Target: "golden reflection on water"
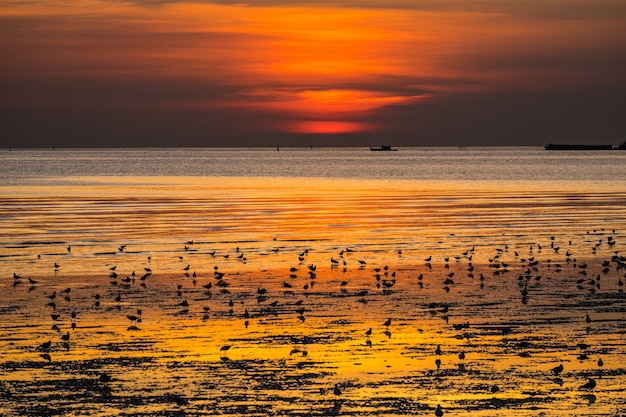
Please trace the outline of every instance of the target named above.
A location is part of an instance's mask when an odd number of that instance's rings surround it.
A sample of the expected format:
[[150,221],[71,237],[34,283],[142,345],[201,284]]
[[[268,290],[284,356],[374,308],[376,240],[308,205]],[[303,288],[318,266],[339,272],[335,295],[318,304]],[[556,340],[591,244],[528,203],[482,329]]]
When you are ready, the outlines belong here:
[[[17,189],[0,188],[2,241],[0,271],[3,299],[1,312],[0,380],[7,394],[0,397],[0,410],[6,415],[27,415],[86,412],[104,415],[228,414],[277,415],[432,415],[440,403],[449,415],[538,415],[616,415],[625,409],[624,400],[615,394],[626,387],[623,341],[626,305],[623,292],[624,270],[619,256],[626,220],[626,189],[607,192],[550,184],[469,184],[316,180],[205,178],[92,177],[57,180]],[[565,370],[557,375],[550,370],[562,362]],[[99,382],[101,373],[113,376],[111,382]],[[583,389],[590,377],[598,386]],[[342,395],[332,393],[337,383]]]

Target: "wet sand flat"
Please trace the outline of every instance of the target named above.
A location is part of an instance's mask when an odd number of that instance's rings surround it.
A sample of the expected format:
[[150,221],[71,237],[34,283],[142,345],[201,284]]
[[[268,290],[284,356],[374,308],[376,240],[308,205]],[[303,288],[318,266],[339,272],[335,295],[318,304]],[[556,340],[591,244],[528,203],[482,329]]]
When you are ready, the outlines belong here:
[[511,415],[618,416],[625,413],[626,297],[623,291],[625,276],[626,193],[568,189],[509,187],[505,192],[492,184],[470,190],[458,185],[381,184],[329,181],[264,183],[229,180],[186,182],[137,178],[123,184],[101,177],[97,186],[27,187],[0,193],[2,217],[0,339],[0,413],[7,416],[72,415],[302,415],[435,415],[439,405],[446,415]]

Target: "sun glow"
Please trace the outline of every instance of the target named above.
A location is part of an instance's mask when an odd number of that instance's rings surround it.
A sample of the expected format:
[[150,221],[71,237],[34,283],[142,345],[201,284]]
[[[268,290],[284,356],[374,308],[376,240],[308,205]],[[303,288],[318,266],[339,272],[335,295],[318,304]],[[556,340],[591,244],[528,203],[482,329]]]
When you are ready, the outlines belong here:
[[[0,73],[8,85],[42,85],[40,89],[18,89],[5,101],[25,107],[33,105],[101,110],[105,108],[151,112],[163,110],[212,115],[222,123],[222,109],[234,120],[263,120],[263,127],[273,131],[340,132],[379,128],[399,108],[413,106],[419,115],[419,106],[445,94],[541,89],[598,79],[597,46],[622,50],[623,19],[597,18],[582,26],[577,19],[536,19],[524,8],[505,6],[489,13],[481,8],[452,5],[448,7],[392,8],[388,5],[336,7],[303,3],[293,7],[277,6],[263,1],[264,6],[194,2],[118,2],[87,0],[62,0],[48,4],[16,2],[0,5],[1,20],[19,19],[20,24],[0,25],[0,55],[12,58],[0,62]],[[616,75],[602,69],[602,79],[611,82]],[[377,116],[378,125],[361,123],[362,119]]]
[[353,133],[376,130],[376,125],[368,123],[344,121],[326,121],[296,121],[285,124],[283,128],[286,131],[297,133],[310,133],[317,134],[340,133]]

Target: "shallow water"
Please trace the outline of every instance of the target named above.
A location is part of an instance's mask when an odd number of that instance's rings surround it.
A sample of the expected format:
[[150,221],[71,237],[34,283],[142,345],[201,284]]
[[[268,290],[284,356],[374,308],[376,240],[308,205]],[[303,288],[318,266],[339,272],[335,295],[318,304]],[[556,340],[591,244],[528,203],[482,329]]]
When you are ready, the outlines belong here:
[[[83,171],[61,176],[17,175],[0,189],[0,283],[3,293],[0,308],[0,412],[4,415],[434,415],[439,404],[447,415],[557,415],[616,416],[624,414],[626,304],[623,236],[626,231],[626,187],[593,180],[525,181],[511,180],[439,181],[259,176],[105,176]],[[551,370],[561,363],[564,371],[557,375]],[[112,381],[99,381],[101,374],[109,375]]]

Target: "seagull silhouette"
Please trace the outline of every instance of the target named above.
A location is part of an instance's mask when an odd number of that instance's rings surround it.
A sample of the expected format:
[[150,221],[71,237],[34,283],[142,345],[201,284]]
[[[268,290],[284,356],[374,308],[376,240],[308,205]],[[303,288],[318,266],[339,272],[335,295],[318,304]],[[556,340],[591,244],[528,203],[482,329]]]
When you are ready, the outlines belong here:
[[562,372],[564,368],[563,364],[561,364],[556,367],[552,368],[551,371],[553,374],[558,375]]

